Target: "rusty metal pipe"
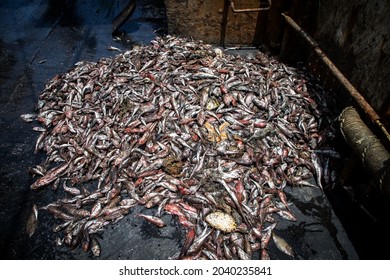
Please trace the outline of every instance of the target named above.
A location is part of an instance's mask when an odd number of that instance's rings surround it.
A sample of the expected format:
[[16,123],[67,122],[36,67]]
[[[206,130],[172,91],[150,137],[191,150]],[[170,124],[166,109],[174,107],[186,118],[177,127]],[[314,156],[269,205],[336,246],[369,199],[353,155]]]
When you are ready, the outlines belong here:
[[237,13],[246,12],[257,12],[261,11],[268,10],[271,8],[271,0],[268,0],[268,6],[266,7],[253,8],[241,9],[237,9],[236,10],[235,5],[233,0],[230,0],[230,7],[231,7],[233,12]]
[[381,130],[389,142],[390,140],[390,135],[382,122],[381,123],[380,117],[367,101],[365,99],[340,71],[336,66],[319,47],[318,43],[309,35],[290,17],[283,12],[282,15],[288,24],[304,38],[310,45],[318,56],[329,69],[332,73],[339,81],[345,88],[358,105],[371,120]]

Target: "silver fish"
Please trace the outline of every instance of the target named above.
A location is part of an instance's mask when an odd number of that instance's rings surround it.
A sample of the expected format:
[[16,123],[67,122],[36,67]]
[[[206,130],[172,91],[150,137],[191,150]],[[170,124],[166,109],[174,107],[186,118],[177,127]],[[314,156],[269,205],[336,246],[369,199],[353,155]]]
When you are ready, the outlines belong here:
[[274,241],[277,248],[282,252],[289,256],[294,257],[295,257],[295,253],[291,246],[282,238],[277,235],[274,232],[272,235],[273,241]]
[[33,203],[32,209],[27,221],[26,226],[26,231],[29,237],[31,237],[34,233],[37,227],[38,215],[38,209],[36,205],[34,204]]
[[23,114],[20,116],[23,121],[26,122],[32,122],[37,119],[38,115],[36,114]]

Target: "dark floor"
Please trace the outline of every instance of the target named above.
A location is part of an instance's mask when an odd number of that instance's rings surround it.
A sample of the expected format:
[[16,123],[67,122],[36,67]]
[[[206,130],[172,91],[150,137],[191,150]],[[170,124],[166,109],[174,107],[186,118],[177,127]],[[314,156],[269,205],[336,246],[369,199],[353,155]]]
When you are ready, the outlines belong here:
[[[106,1],[72,0],[68,1],[46,0],[3,0],[0,4],[0,115],[0,192],[0,249],[1,259],[84,259],[93,258],[91,253],[85,253],[79,248],[72,250],[54,245],[55,236],[51,229],[56,222],[54,218],[40,210],[38,229],[32,237],[28,238],[25,232],[25,224],[33,203],[43,205],[51,200],[47,192],[32,192],[29,187],[34,180],[27,172],[28,168],[40,163],[45,158],[43,154],[34,155],[33,150],[38,134],[32,130],[33,124],[21,122],[20,115],[26,113],[33,112],[39,94],[46,82],[57,74],[67,71],[77,62],[82,60],[95,61],[102,57],[115,56],[115,52],[108,50],[109,45],[125,50],[136,44],[148,44],[155,36],[167,33],[163,0],[138,1],[138,5],[131,18],[122,26],[118,37],[112,35],[112,20],[127,3],[126,0]],[[333,191],[329,193],[332,202],[338,200],[332,207],[328,199],[317,190],[301,190],[290,193],[289,199],[295,204],[294,210],[300,222],[281,224],[277,231],[282,236],[292,243],[301,259],[356,259],[360,258],[373,259],[383,258],[382,253],[363,246],[363,250],[354,248],[349,238],[356,244],[367,242],[378,248],[380,244],[374,240],[365,240],[364,236],[351,232],[345,233],[344,227],[352,231],[360,230],[359,222],[343,227],[333,209],[342,210],[347,199],[343,198],[344,192]],[[115,225],[111,226],[98,237],[102,247],[101,259],[167,259],[180,249],[183,233],[174,220],[167,221],[171,225],[161,229],[150,226],[135,217],[139,212],[148,213],[144,208],[135,208],[127,217]],[[351,219],[351,213],[356,213],[356,217],[361,217],[361,208],[352,203],[348,206],[351,211],[340,211],[342,218]],[[362,220],[363,233],[374,227],[368,220]],[[273,250],[271,257],[275,259],[287,258]],[[364,253],[358,256],[359,250]]]

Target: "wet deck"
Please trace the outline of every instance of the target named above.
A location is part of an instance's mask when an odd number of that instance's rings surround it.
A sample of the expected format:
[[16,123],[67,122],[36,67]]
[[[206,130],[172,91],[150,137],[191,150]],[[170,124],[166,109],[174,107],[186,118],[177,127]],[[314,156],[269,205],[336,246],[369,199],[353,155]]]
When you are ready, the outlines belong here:
[[[117,53],[107,50],[108,45],[124,50],[134,44],[148,44],[155,36],[166,33],[166,25],[163,1],[143,1],[139,3],[131,19],[122,27],[126,34],[122,41],[113,41],[111,21],[128,1],[96,1],[78,0],[62,2],[62,6],[55,0],[37,1],[5,1],[0,4],[0,82],[1,86],[0,105],[0,161],[0,250],[2,259],[93,259],[92,252],[86,253],[79,248],[72,250],[66,247],[59,247],[54,244],[55,236],[51,229],[55,223],[55,219],[43,211],[39,212],[39,222],[37,231],[30,239],[25,232],[25,226],[32,204],[36,203],[42,205],[50,201],[49,192],[32,192],[29,187],[34,180],[27,172],[28,168],[40,163],[45,158],[43,154],[34,155],[34,145],[38,134],[32,130],[32,124],[22,122],[19,116],[25,113],[32,112],[38,96],[47,81],[57,74],[67,71],[77,62],[82,60],[95,61],[102,57],[113,56]],[[319,189],[300,188],[289,190],[289,200],[293,203],[292,210],[298,218],[298,222],[281,222],[276,230],[277,233],[291,243],[300,259],[357,259],[358,256],[329,202]],[[161,230],[136,217],[138,213],[148,214],[150,210],[139,207],[133,209],[129,215],[117,224],[111,226],[98,236],[102,249],[101,259],[167,259],[181,248],[183,234],[175,220],[165,220],[169,225]],[[288,257],[278,252],[274,245],[270,245],[270,255],[272,259],[287,259]],[[163,219],[170,219],[168,215]]]

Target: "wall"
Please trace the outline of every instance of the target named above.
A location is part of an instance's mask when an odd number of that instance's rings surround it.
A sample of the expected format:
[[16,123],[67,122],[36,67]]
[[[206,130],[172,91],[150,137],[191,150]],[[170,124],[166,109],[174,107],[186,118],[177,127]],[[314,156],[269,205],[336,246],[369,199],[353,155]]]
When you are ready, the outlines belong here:
[[[165,0],[168,22],[168,32],[171,34],[189,37],[196,39],[202,40],[208,43],[218,44],[220,40],[222,18],[223,12],[224,0]],[[229,9],[225,43],[230,44],[251,45],[254,37],[257,18],[257,13],[250,12],[246,13],[234,13]],[[236,0],[236,8],[259,8],[260,0]],[[241,3],[246,5],[239,5]]]
[[390,45],[390,2],[386,0],[379,0],[369,1],[359,0],[349,1],[343,0],[341,1],[321,1],[319,6],[318,21],[320,23],[317,27],[315,37],[342,71],[347,75],[352,83],[364,94],[371,104],[376,110],[380,111],[384,103],[390,92],[390,69],[389,65]]
[[[317,41],[321,48],[372,106],[379,113],[385,118],[390,118],[390,69],[389,65],[390,45],[390,1],[384,0],[348,0],[306,1],[303,5],[303,1],[295,0],[292,6],[291,15],[295,21]],[[302,59],[302,53],[307,53],[307,49],[296,34],[286,31],[284,49],[282,48],[283,56],[286,60],[295,61]],[[296,49],[304,51],[297,54]]]

